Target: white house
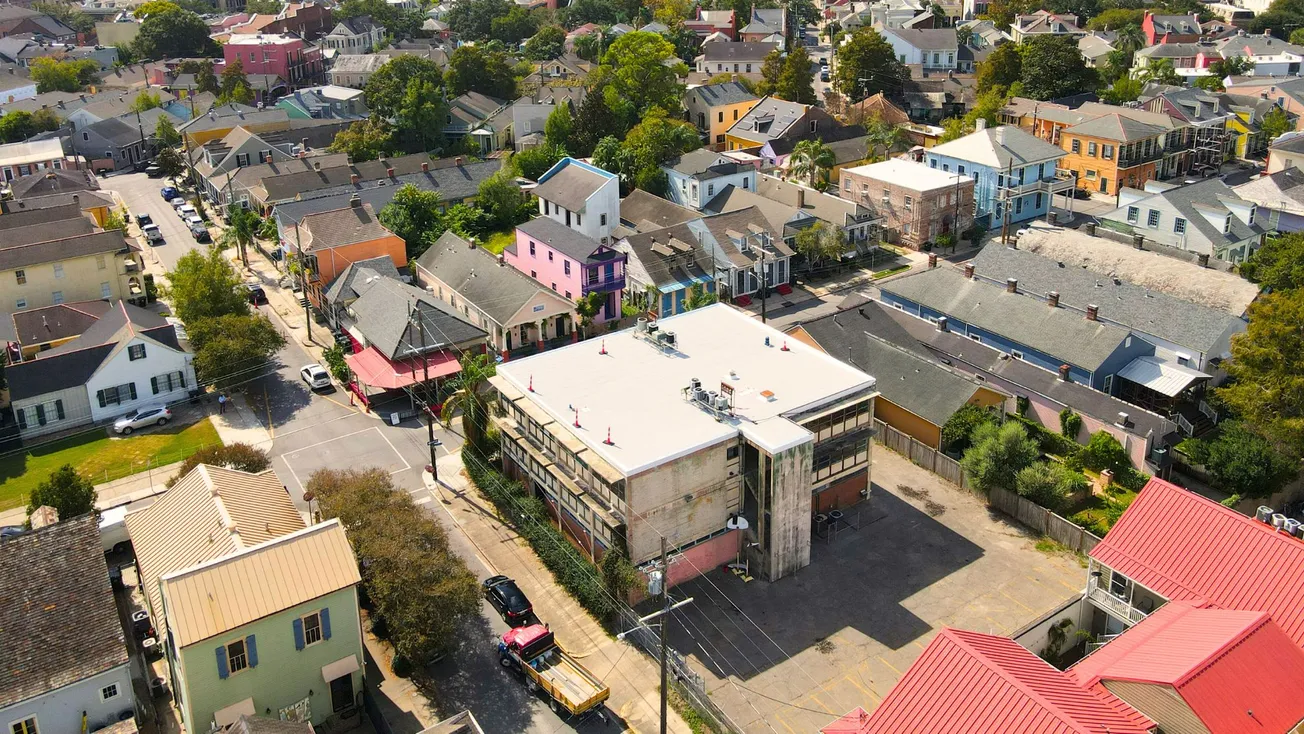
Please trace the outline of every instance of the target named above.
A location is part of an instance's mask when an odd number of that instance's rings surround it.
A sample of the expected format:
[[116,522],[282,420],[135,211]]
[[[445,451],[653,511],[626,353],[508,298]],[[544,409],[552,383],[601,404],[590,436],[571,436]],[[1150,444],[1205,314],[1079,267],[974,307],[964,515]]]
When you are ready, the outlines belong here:
[[1242,29],[1237,35],[1226,38],[1218,45],[1218,49],[1224,59],[1242,58],[1254,63],[1253,68],[1246,73],[1251,76],[1297,76],[1301,70],[1301,63],[1304,59],[1304,48],[1273,37],[1266,31],[1261,35],[1247,35]]
[[700,148],[665,164],[661,167],[669,179],[665,197],[676,204],[701,211],[715,196],[730,186],[753,192],[758,173],[755,167],[741,163],[706,148]]
[[881,31],[883,37],[893,48],[900,62],[907,65],[920,65],[926,70],[932,71],[953,70],[957,69],[958,53],[958,43],[955,29],[934,29],[888,28]]
[[1182,186],[1155,181],[1147,182],[1144,190],[1121,188],[1118,208],[1102,216],[1102,227],[1141,236],[1146,239],[1191,253],[1203,259],[1211,257],[1233,263],[1243,262],[1261,245],[1266,231],[1253,202],[1242,199],[1220,179],[1213,178]]
[[338,22],[331,32],[321,39],[322,48],[332,49],[341,54],[355,54],[371,52],[380,44],[385,32],[384,27],[374,23],[370,17],[362,16]]
[[619,225],[620,195],[619,179],[616,175],[574,158],[565,157],[542,175],[532,193],[539,199],[539,213],[605,245],[614,244],[611,231]]
[[181,347],[174,327],[157,314],[119,301],[87,326],[80,335],[53,348],[37,353],[35,358],[6,367],[13,409],[22,437],[38,436],[111,419],[140,407],[165,405],[184,399],[197,384],[190,354]]

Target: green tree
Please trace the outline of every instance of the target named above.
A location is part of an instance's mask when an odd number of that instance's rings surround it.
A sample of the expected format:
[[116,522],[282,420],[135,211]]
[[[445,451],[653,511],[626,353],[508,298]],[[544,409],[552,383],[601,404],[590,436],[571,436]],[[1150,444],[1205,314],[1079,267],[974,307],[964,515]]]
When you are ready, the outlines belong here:
[[988,491],[995,486],[1010,489],[1016,488],[1016,477],[1021,470],[1033,463],[1040,454],[1037,442],[1027,436],[1024,426],[1012,420],[998,426],[994,423],[984,423],[975,428],[972,435],[972,445],[965,453],[960,463],[971,483],[982,491]]
[[72,63],[59,61],[51,57],[38,57],[29,64],[30,78],[37,83],[37,93],[42,93],[58,91],[67,92],[75,92],[80,90],[82,86],[78,79],[77,69]]
[[867,157],[871,162],[875,162],[888,159],[895,153],[908,150],[912,143],[906,130],[899,126],[884,120],[880,114],[876,112],[864,123],[867,141]]
[[976,90],[981,93],[997,88],[1007,90],[1022,78],[1023,60],[1017,44],[1007,43],[998,46],[988,55],[987,59],[978,64],[976,70]]
[[1098,82],[1096,71],[1087,67],[1074,37],[1048,34],[1031,37],[1020,46],[1023,60],[1020,78],[1023,96],[1041,100],[1046,100],[1094,90]]
[[967,128],[976,129],[977,120],[985,120],[987,127],[994,128],[999,124],[999,117],[1008,102],[1008,97],[1001,88],[993,88],[979,94],[973,107],[963,118]]
[[489,221],[489,226],[496,231],[507,230],[530,219],[537,210],[537,205],[533,196],[521,190],[513,178],[507,170],[501,170],[480,184],[476,198],[476,204],[485,214]]
[[545,61],[555,59],[564,53],[566,32],[562,27],[554,25],[550,25],[542,28],[527,41],[523,50],[525,58],[534,61]]
[[395,136],[401,146],[411,152],[432,150],[443,143],[442,129],[448,118],[448,105],[439,86],[427,80],[417,80],[408,85],[395,118]]
[[845,234],[841,228],[831,226],[823,221],[817,221],[815,224],[798,232],[795,238],[795,250],[806,259],[808,271],[827,260],[837,262],[846,250],[847,244]]
[[1225,87],[1222,81],[1228,77],[1248,75],[1255,66],[1254,62],[1247,57],[1242,56],[1216,60],[1210,63],[1209,68],[1210,75],[1196,78],[1195,85],[1208,91],[1224,91]]
[[572,29],[587,23],[592,23],[602,26],[608,26],[618,22],[616,7],[613,3],[602,0],[573,0],[570,4],[558,11],[557,15],[560,22],[565,26]]
[[328,148],[330,152],[347,153],[354,163],[369,161],[391,154],[396,150],[391,126],[381,118],[373,117],[353,123],[347,128],[338,132]]
[[944,452],[955,454],[961,454],[969,448],[973,433],[979,425],[996,422],[996,418],[991,411],[976,405],[966,404],[949,417],[943,425],[940,433],[941,447]]
[[1117,7],[1104,10],[1087,21],[1085,26],[1087,30],[1118,31],[1129,25],[1140,27],[1144,19],[1145,10]]
[[967,126],[962,118],[953,118],[942,119],[943,134],[938,139],[939,144],[953,141],[973,132],[973,128]]
[[[134,112],[144,112],[148,110],[157,108],[162,106],[160,95],[154,93],[142,92],[135,97],[129,109]],[[159,121],[161,122],[167,118],[160,116]]]
[[510,47],[516,47],[522,40],[532,37],[539,30],[539,21],[537,17],[521,6],[515,5],[507,14],[499,17],[493,18],[491,22],[491,37]]
[[124,215],[126,210],[110,210],[103,225],[103,229],[107,231],[118,230],[126,230],[127,217]]
[[515,99],[517,81],[514,70],[504,53],[486,50],[479,46],[465,45],[456,49],[450,57],[446,80],[450,95],[456,96],[469,92],[476,92],[502,100]]
[[185,163],[181,155],[175,148],[166,146],[161,148],[156,158],[155,163],[166,178],[175,180],[179,176],[183,174],[185,170]]
[[1162,58],[1160,59],[1152,59],[1138,75],[1139,80],[1145,83],[1152,83],[1177,86],[1182,86],[1182,78],[1176,72],[1172,60]]
[[799,179],[805,179],[808,185],[813,187],[817,180],[827,183],[829,172],[836,163],[836,157],[833,151],[818,138],[799,141],[794,147],[789,159],[789,173]]
[[713,291],[708,291],[702,283],[698,282],[691,285],[687,296],[684,303],[685,310],[693,310],[699,308],[718,302],[718,294]]
[[512,156],[511,162],[518,175],[531,181],[535,181],[566,155],[566,150],[550,143],[544,143],[543,145],[527,148]]
[[218,247],[214,246],[205,252],[197,249],[188,251],[179,258],[174,269],[167,274],[168,285],[163,288],[163,293],[178,318],[188,325],[207,319],[213,319],[227,314],[248,315],[249,309],[242,280]]
[[1056,512],[1063,512],[1067,507],[1072,496],[1085,492],[1090,483],[1086,476],[1061,464],[1052,462],[1037,462],[1025,467],[1015,474],[1015,488],[1018,494],[1041,506]]
[[220,104],[235,103],[248,105],[252,103],[254,96],[250,88],[241,60],[237,58],[227,65],[220,76],[218,102]]
[[610,40],[602,35],[590,33],[576,38],[573,45],[575,54],[586,61],[597,63],[606,49],[605,41]]
[[266,452],[247,444],[239,442],[225,445],[220,444],[202,448],[184,461],[173,476],[167,481],[165,486],[171,487],[197,466],[201,464],[220,467],[248,473],[260,473],[270,468],[271,460]]
[[11,111],[0,118],[0,142],[9,143],[21,142],[39,133],[57,129],[61,126],[60,122],[49,109],[40,109],[33,113],[20,110]]
[[[435,89],[443,85],[443,73],[436,62],[421,56],[405,54],[392,58],[371,75],[364,89],[367,106],[376,117],[391,119],[397,117],[405,100],[409,85],[428,81]],[[465,3],[458,2],[457,8]]]
[[899,60],[892,46],[874,28],[864,27],[855,32],[847,42],[837,48],[837,64],[833,79],[834,88],[851,102],[858,102],[869,96],[881,92],[895,93],[900,90],[902,82],[910,78],[909,72]]
[[1100,471],[1109,470],[1117,476],[1131,470],[1131,460],[1122,444],[1111,434],[1103,429],[1092,434],[1087,444],[1078,453],[1076,459],[1083,466],[1091,470]]
[[285,345],[285,338],[269,319],[260,314],[229,314],[187,323],[188,339],[195,353],[194,364],[198,381],[223,389],[244,381],[258,364],[267,360]]
[[601,89],[591,89],[580,104],[576,113],[567,149],[568,152],[577,157],[589,157],[599,141],[619,124],[611,110],[607,105]]
[[1100,96],[1102,100],[1110,104],[1120,105],[1137,100],[1143,91],[1143,85],[1141,81],[1127,76],[1119,76],[1110,87],[1101,91]]
[[76,471],[71,464],[65,464],[53,472],[34,489],[30,495],[27,511],[29,517],[38,507],[49,506],[56,510],[60,521],[71,519],[95,511],[96,492],[92,483]]
[[276,15],[280,13],[283,8],[283,4],[278,0],[247,0],[244,10],[248,13],[253,14]]
[[1008,30],[1017,16],[1030,13],[1038,9],[1039,4],[1033,0],[994,0],[988,4],[987,13],[979,15],[979,18],[992,21],[1000,30]]
[[409,260],[415,258],[427,249],[445,230],[439,213],[445,204],[436,191],[427,191],[405,183],[395,194],[394,198],[379,213],[378,218],[383,225],[406,242]]
[[1291,480],[1299,476],[1300,468],[1299,459],[1286,454],[1242,422],[1233,420],[1222,423],[1217,436],[1211,440],[1197,442],[1203,444],[1200,459],[1210,474],[1216,487],[1226,492],[1244,497],[1259,498],[1268,497],[1280,490]]
[[661,34],[674,48],[677,57],[686,64],[692,66],[696,57],[701,53],[702,38],[689,28],[680,20],[676,20],[669,24],[669,29]]
[[216,95],[220,91],[219,82],[211,62],[202,62],[195,74],[197,91],[201,93],[207,92]]
[[142,22],[133,47],[139,56],[146,59],[205,56],[215,49],[215,44],[209,36],[210,31],[206,22],[198,15],[192,12],[175,7],[148,14]]
[[248,268],[247,246],[252,243],[261,226],[261,220],[257,213],[234,203],[228,206],[228,225],[216,242],[222,248],[234,247],[238,250],[241,261]]
[[[780,49],[776,48],[767,54],[763,61],[760,72],[762,79],[756,84],[755,93],[761,96],[773,94],[777,88],[781,77],[786,67],[784,55]],[[728,81],[732,75],[722,75],[727,77],[721,81]]]
[[155,126],[154,134],[160,145],[167,147],[173,147],[181,144],[181,136],[167,115],[160,115]]
[[1289,42],[1293,45],[1304,45],[1304,27],[1300,28],[1297,28],[1291,32]]
[[362,573],[362,584],[376,617],[384,624],[402,667],[420,668],[456,646],[468,622],[479,614],[480,594],[478,581],[449,543],[447,535],[439,521],[415,504],[408,492],[395,487],[387,470],[376,468],[342,470],[319,470],[310,477],[304,490],[318,503],[322,519],[338,518],[349,530],[348,537]]
[[88,34],[94,31],[94,18],[81,10],[80,6],[69,3],[59,2],[35,2],[30,7],[35,10],[53,18],[79,33]]
[[1240,266],[1240,275],[1269,291],[1283,291],[1293,289],[1304,288],[1304,233],[1290,233],[1271,237]]
[[810,58],[804,46],[800,46],[789,52],[777,85],[774,91],[774,96],[781,99],[802,104],[813,104],[817,101],[813,85],[813,77]]
[[455,233],[465,238],[474,237],[483,237],[491,231],[490,220],[483,210],[477,206],[459,203],[448,208],[441,220],[440,225],[447,230]]
[[487,354],[466,352],[460,360],[461,370],[451,382],[454,391],[445,399],[440,417],[445,426],[450,425],[453,415],[461,413],[463,431],[466,443],[486,454],[495,448],[485,439],[489,435],[490,398],[487,381],[497,373],[493,358]]
[[1270,142],[1291,129],[1292,125],[1285,111],[1275,105],[1263,118],[1260,124],[1260,129],[1265,141]]
[[626,130],[655,106],[673,114],[681,110],[683,87],[679,82],[680,76],[687,76],[687,66],[677,58],[672,44],[658,34],[638,31],[622,35],[612,43],[603,56],[601,66],[591,74],[590,81],[594,86],[603,85],[602,94],[607,105],[624,124]]
[[169,0],[149,0],[136,6],[132,10],[133,17],[137,19],[144,19],[151,15],[178,10],[182,8],[176,3]]
[[1298,454],[1304,452],[1304,331],[1299,326],[1304,323],[1304,288],[1272,292],[1262,296],[1249,307],[1249,323],[1246,331],[1232,338],[1231,359],[1222,363],[1231,378],[1228,382],[1214,392],[1230,409],[1262,434],[1285,445]]
[[461,0],[452,5],[446,19],[452,31],[461,39],[469,41],[482,41],[491,37],[493,19],[506,16],[514,6],[511,0]]
[[567,147],[573,129],[570,103],[563,101],[550,113],[545,123],[545,138],[548,144],[564,149]]

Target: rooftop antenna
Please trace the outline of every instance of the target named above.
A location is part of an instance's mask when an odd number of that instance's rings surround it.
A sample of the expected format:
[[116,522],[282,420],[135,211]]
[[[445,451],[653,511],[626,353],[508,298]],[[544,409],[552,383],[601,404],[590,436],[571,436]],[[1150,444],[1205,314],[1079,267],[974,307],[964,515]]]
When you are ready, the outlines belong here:
[[529,383],[527,388],[529,392],[530,392],[534,393],[532,373],[529,378]]
[[603,339],[601,343],[601,346],[599,354],[601,355],[605,355],[607,354],[607,350],[605,348],[605,339]]
[[613,446],[614,444],[611,438],[611,429],[609,425],[607,433],[607,437],[604,441],[605,445]]

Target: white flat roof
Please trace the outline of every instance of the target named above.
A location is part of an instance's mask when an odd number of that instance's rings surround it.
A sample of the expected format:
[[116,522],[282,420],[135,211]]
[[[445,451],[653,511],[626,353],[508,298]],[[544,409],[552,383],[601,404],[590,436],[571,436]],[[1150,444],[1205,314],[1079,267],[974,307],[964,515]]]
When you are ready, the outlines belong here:
[[0,165],[10,166],[61,160],[65,158],[62,143],[56,139],[16,143],[0,145]]
[[968,180],[962,176],[934,169],[924,164],[900,159],[890,159],[882,162],[844,169],[848,172],[891,183],[918,191],[929,191],[957,186],[958,181]]
[[[627,477],[740,434],[773,454],[804,442],[811,434],[782,416],[821,406],[875,385],[874,378],[814,348],[790,338],[729,305],[717,304],[657,321],[660,330],[676,332],[677,349],[664,352],[629,329],[499,365],[498,374]],[[693,377],[700,379],[704,389],[718,391],[723,381],[734,388],[735,418],[719,421],[703,408],[684,399],[682,392]],[[604,444],[609,428],[613,445]],[[577,408],[581,428],[574,427]]]

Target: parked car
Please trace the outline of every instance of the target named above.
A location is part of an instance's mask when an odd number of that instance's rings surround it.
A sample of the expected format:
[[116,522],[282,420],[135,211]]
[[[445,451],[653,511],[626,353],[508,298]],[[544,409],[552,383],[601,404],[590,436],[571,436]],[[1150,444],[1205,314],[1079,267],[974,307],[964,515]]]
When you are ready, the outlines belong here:
[[1072,194],[1073,198],[1078,199],[1090,199],[1091,196],[1089,191],[1079,188],[1072,188]]
[[203,219],[197,214],[191,214],[184,217],[184,220],[188,227],[200,226],[204,226]]
[[184,204],[175,209],[183,221],[187,221],[189,217],[194,216],[197,218],[197,212],[192,204]]
[[248,291],[248,298],[251,305],[257,306],[267,304],[268,300],[265,292],[261,285],[256,283],[246,283],[245,286]]
[[148,178],[158,178],[163,176],[163,171],[158,165],[151,165],[143,169]]
[[504,575],[497,575],[485,580],[482,584],[483,593],[486,599],[499,613],[508,625],[517,626],[527,624],[531,621],[532,613],[532,604],[512,579]]
[[206,243],[211,241],[211,236],[208,229],[201,224],[192,224],[188,227],[190,232],[197,242]]
[[150,223],[141,228],[142,233],[147,241],[152,244],[156,244],[164,242],[164,238],[158,225]]
[[187,205],[187,201],[184,197],[177,196],[170,200],[169,203],[173,208],[175,210],[182,206]]
[[320,364],[312,363],[301,368],[300,374],[305,383],[307,383],[312,390],[331,388],[331,379],[328,373]]
[[144,407],[131,412],[116,420],[114,424],[114,432],[124,435],[129,435],[134,430],[152,425],[163,426],[173,417],[171,411],[165,407]]
[[152,219],[148,213],[135,213],[135,219],[137,224],[142,227],[145,225],[152,223]]
[[826,66],[820,73],[820,82],[830,82],[830,74]]
[[167,186],[160,189],[160,194],[165,201],[171,201],[179,196],[179,190],[175,187],[171,186]]
[[824,68],[828,68],[829,62],[827,57],[820,57],[819,62],[820,66]]
[[26,532],[23,526],[0,526],[0,540],[11,538],[21,535]]

